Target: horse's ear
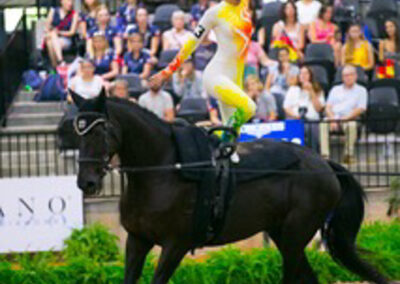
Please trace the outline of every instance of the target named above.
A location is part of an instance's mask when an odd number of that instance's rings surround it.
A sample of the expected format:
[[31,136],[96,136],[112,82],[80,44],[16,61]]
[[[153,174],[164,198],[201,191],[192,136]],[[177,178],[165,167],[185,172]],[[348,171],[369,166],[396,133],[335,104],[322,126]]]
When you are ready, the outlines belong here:
[[106,91],[104,87],[103,87],[99,95],[96,99],[96,110],[103,113],[105,112],[106,100]]
[[68,90],[71,96],[73,101],[76,105],[78,108],[79,109],[84,105],[85,101],[85,99],[75,92],[72,90],[70,89]]

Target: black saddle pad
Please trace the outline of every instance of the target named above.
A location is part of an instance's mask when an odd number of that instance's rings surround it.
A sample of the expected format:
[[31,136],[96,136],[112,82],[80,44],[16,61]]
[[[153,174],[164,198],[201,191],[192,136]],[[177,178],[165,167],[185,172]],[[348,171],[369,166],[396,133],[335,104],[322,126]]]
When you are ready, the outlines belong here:
[[[236,175],[236,182],[244,182],[263,177],[267,175],[275,174],[280,170],[288,169],[294,166],[298,163],[299,159],[294,150],[295,147],[290,143],[276,141],[271,139],[260,139],[253,142],[238,143],[237,149],[240,159],[239,164],[232,164],[232,168]],[[210,161],[213,149],[220,143],[217,137],[209,137],[204,129],[192,126],[174,126],[175,139],[178,152],[178,161],[183,164],[205,161]],[[183,177],[192,180],[197,181],[202,178],[202,174],[201,169],[183,169],[181,173]]]
[[232,164],[232,168],[236,175],[236,182],[244,182],[270,175],[276,174],[281,170],[288,169],[295,166],[300,161],[294,150],[294,146],[290,143],[277,141],[270,139],[260,139],[252,142],[239,143],[237,149],[240,159],[239,164]]

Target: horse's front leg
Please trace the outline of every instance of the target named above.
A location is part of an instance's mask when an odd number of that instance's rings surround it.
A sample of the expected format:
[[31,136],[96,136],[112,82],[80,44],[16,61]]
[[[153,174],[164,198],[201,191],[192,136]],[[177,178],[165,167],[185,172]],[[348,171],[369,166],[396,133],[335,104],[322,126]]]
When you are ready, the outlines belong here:
[[174,272],[185,255],[189,250],[189,246],[182,244],[178,243],[174,243],[174,244],[163,246],[161,256],[159,260],[157,268],[153,279],[152,284],[167,284],[169,280],[172,276]]
[[124,280],[124,284],[134,284],[138,283],[141,275],[145,260],[147,255],[154,245],[154,244],[146,240],[136,237],[132,234],[128,232],[128,237],[126,243],[125,271]]

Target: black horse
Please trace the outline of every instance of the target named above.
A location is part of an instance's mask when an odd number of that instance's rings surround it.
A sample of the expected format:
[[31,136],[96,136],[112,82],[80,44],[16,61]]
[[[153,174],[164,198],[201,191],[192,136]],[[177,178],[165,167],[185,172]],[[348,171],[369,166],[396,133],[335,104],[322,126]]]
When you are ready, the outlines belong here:
[[[356,237],[362,222],[364,211],[364,193],[360,185],[346,169],[335,163],[326,161],[302,147],[293,145],[288,147],[301,159],[297,168],[298,174],[291,173],[268,176],[237,185],[227,215],[225,226],[217,238],[207,245],[212,246],[230,243],[245,239],[259,232],[267,232],[277,246],[283,258],[283,284],[306,283],[319,283],[305,255],[304,249],[318,230],[322,229],[330,252],[334,258],[350,270],[367,280],[377,283],[388,283],[383,276],[371,266],[359,258],[356,252]],[[122,194],[120,202],[121,223],[128,233],[126,248],[125,279],[124,283],[137,283],[141,275],[145,257],[155,244],[163,248],[152,283],[167,283],[186,253],[191,249],[194,207],[197,187],[194,183],[183,179],[178,171],[152,171],[134,172],[127,172],[127,187]],[[177,151],[172,136],[172,124],[164,122],[148,111],[131,102],[115,98],[105,98],[104,91],[98,98],[86,101],[71,91],[75,102],[79,109],[79,118],[76,127],[80,137],[78,185],[86,194],[95,194],[100,190],[106,167],[110,157],[115,154],[119,155],[122,167],[139,169],[143,167],[171,165],[177,162]],[[238,144],[239,154],[248,150],[252,143]],[[265,141],[265,145],[272,142]]]

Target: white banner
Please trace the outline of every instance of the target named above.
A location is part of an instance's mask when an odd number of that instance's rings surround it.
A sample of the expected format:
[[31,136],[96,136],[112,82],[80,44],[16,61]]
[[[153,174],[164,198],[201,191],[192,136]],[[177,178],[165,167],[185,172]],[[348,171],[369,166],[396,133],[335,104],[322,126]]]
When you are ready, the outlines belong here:
[[56,177],[49,177],[0,179],[0,253],[17,252],[23,252],[46,251],[51,250],[55,251],[62,250],[63,240],[69,236],[73,228],[83,228],[83,200],[82,193],[78,188],[76,184],[76,176]]

